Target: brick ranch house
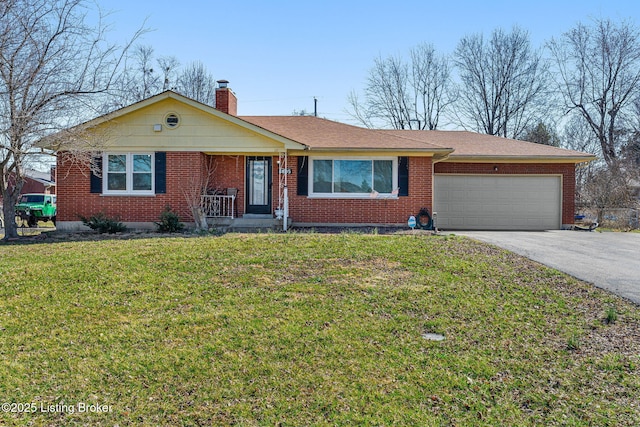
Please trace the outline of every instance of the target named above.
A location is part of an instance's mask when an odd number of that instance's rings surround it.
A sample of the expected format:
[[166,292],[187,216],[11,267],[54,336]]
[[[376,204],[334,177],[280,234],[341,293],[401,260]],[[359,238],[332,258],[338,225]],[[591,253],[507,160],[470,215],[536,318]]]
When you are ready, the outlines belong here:
[[[441,229],[495,229],[528,230],[557,229],[574,224],[575,166],[595,158],[590,154],[464,131],[428,131],[372,130],[309,116],[237,116],[237,98],[224,81],[220,81],[216,93],[216,109],[170,91],[165,92],[92,120],[75,128],[102,144],[99,152],[93,152],[93,166],[72,161],[63,144],[51,147],[57,150],[58,229],[71,231],[84,228],[78,216],[89,216],[101,212],[116,217],[132,228],[152,228],[165,207],[169,204],[186,223],[192,221],[187,195],[194,190],[210,223],[241,226],[245,224],[284,225],[281,217],[288,215],[287,226],[371,225],[407,227],[407,219],[424,208],[437,213],[437,226]],[[196,188],[203,183],[207,186],[200,191]]]

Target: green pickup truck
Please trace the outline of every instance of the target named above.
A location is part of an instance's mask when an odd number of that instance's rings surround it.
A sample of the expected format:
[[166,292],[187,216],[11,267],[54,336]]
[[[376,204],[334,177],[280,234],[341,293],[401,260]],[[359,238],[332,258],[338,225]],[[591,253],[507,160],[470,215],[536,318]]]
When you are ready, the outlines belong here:
[[39,221],[52,221],[55,226],[56,222],[56,196],[48,194],[22,194],[15,208],[17,217],[26,222],[29,227],[37,227]]

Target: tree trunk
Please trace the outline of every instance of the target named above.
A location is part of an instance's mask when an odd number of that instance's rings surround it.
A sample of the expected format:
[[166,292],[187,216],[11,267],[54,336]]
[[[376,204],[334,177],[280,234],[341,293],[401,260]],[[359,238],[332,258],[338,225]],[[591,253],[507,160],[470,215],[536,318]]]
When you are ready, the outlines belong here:
[[208,226],[207,222],[206,217],[203,210],[200,206],[192,206],[191,210],[195,225],[197,230],[200,230],[204,231],[208,230]]
[[[8,191],[3,191],[3,196],[2,198],[3,202],[4,224],[4,241],[14,238],[18,238],[18,229],[17,225],[15,221],[15,205],[17,201],[17,197],[13,195]],[[19,195],[19,192],[15,193]]]

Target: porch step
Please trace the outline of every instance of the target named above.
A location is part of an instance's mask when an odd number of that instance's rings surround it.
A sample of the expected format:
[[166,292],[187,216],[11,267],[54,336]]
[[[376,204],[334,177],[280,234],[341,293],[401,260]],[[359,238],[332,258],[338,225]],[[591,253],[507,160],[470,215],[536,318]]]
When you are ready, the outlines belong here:
[[256,219],[265,220],[270,219],[268,220],[274,219],[273,215],[271,214],[243,214],[242,219],[248,219],[246,220],[252,219]]
[[277,220],[271,215],[253,215],[249,217],[245,215],[241,218],[222,218],[216,219],[212,218],[208,221],[211,225],[231,231],[249,231],[273,229],[277,230],[282,228],[282,221]]
[[235,228],[237,227],[246,228],[269,228],[277,226],[280,222],[272,217],[266,218],[248,218],[244,217],[242,218],[236,218],[233,222],[231,226]]

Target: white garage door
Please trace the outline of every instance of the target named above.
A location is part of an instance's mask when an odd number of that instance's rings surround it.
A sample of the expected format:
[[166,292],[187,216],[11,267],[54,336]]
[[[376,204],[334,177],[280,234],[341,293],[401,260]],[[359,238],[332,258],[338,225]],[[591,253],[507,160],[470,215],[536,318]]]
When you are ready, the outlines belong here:
[[434,180],[434,210],[437,214],[437,227],[444,230],[536,230],[559,229],[561,225],[561,178],[557,176],[498,176],[476,175],[435,175]]

